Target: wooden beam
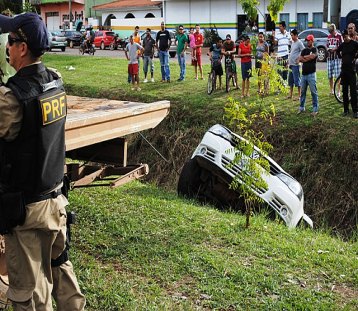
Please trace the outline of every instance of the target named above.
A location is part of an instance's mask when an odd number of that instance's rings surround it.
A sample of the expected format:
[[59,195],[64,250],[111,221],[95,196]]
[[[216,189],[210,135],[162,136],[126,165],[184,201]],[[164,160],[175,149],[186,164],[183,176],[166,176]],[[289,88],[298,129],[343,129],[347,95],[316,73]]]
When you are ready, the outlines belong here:
[[141,103],[104,99],[100,99],[72,96],[68,96],[68,112],[65,129],[66,147],[66,151],[77,149],[86,146],[131,134],[156,127],[165,117],[169,112],[170,102],[165,100],[151,103]]

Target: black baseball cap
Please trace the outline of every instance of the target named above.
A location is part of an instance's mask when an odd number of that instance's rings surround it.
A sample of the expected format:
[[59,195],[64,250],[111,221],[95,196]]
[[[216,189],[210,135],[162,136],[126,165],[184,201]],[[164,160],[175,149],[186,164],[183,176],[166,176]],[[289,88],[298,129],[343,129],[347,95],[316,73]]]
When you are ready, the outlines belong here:
[[0,31],[4,33],[11,32],[16,33],[21,40],[26,43],[29,49],[35,57],[38,57],[45,53],[44,52],[48,50],[49,46],[48,38],[47,29],[42,19],[38,14],[34,13],[24,13],[16,16],[12,18],[0,14]]

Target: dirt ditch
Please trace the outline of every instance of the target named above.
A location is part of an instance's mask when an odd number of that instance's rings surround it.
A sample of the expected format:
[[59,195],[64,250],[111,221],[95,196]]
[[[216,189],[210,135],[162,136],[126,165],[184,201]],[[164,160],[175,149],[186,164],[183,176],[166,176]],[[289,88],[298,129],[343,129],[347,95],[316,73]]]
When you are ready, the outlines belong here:
[[[346,237],[351,235],[357,230],[358,210],[358,158],[357,145],[358,129],[354,128],[355,133],[345,133],[343,129],[338,131],[327,127],[323,120],[310,126],[304,126],[289,128],[280,125],[280,121],[276,126],[264,130],[268,141],[272,144],[274,148],[270,156],[302,184],[305,198],[305,212],[313,219],[315,226],[329,228],[332,232]],[[145,161],[150,167],[149,180],[165,188],[176,191],[179,174],[184,164],[188,160],[207,129],[216,123],[222,123],[222,119],[204,118],[199,122],[198,117],[188,116],[187,112],[173,105],[170,115],[155,129],[144,133],[146,137],[156,148],[157,152],[139,135],[134,135],[130,137],[129,159],[136,161]]]

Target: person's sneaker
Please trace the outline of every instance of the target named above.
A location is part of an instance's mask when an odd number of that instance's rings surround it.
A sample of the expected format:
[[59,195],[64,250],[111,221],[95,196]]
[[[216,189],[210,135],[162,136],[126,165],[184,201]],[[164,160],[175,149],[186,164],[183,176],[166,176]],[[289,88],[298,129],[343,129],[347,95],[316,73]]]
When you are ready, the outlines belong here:
[[300,108],[299,107],[297,114],[301,114],[304,113],[305,110],[303,108],[303,110]]
[[315,117],[318,115],[318,111],[313,111],[315,112],[311,112],[311,114],[314,118]]
[[180,78],[176,80],[178,81],[176,82],[180,82],[184,80]]
[[344,111],[342,114],[342,116],[348,116],[349,115],[349,111]]
[[136,90],[138,91],[141,91],[141,88],[139,87],[138,86]]
[[130,89],[133,91],[136,89],[133,87]]
[[168,78],[167,83],[170,83],[172,81],[169,79]]
[[154,78],[151,78],[151,82],[155,82]]
[[356,113],[353,113],[353,118],[358,118],[358,112],[354,112]]
[[146,83],[149,81],[146,79],[145,78],[143,82]]

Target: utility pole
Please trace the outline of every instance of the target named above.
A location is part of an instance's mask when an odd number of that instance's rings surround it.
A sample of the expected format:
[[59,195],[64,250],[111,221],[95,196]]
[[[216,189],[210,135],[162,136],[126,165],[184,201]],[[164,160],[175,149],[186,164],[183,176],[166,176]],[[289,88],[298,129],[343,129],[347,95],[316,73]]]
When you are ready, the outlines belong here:
[[72,21],[71,17],[72,13],[72,5],[71,0],[69,0],[69,27],[71,31],[72,29]]

